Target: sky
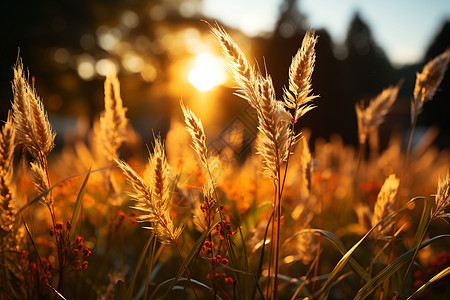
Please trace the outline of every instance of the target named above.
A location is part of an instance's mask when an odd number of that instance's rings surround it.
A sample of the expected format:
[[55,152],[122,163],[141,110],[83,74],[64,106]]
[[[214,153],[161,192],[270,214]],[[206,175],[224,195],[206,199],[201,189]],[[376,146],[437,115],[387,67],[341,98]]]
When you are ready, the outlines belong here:
[[[338,44],[343,42],[350,22],[355,12],[359,12],[361,16],[370,26],[375,41],[383,48],[393,64],[400,65],[414,63],[421,60],[427,48],[441,28],[444,20],[450,20],[450,0],[298,0],[300,11],[307,16],[307,26],[317,29],[324,28],[330,33],[334,42]],[[269,32],[273,30],[282,0],[203,0],[203,12],[208,16],[216,19],[229,26],[237,27],[247,34],[253,36],[263,32]]]

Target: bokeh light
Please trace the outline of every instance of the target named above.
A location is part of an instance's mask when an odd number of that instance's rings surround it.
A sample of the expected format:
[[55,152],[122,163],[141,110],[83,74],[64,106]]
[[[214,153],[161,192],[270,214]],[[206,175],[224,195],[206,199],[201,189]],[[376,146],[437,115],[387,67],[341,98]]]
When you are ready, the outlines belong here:
[[78,57],[77,62],[77,71],[79,76],[84,80],[89,80],[93,79],[96,74],[95,71],[95,61],[94,59],[91,55],[87,54],[83,54]]
[[97,61],[95,65],[95,70],[98,75],[102,76],[106,76],[107,74],[114,73],[114,74],[117,73],[118,69],[118,68],[114,62],[109,59],[101,59]]

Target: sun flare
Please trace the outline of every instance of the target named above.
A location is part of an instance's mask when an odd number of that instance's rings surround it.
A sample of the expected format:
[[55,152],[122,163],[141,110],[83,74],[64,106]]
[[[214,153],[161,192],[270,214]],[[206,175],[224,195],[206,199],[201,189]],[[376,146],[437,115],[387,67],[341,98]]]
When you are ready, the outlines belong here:
[[219,85],[224,83],[226,79],[226,72],[224,64],[222,59],[213,55],[210,53],[205,52],[198,55],[195,59],[194,66],[188,75],[189,82],[197,89],[203,92],[208,91]]

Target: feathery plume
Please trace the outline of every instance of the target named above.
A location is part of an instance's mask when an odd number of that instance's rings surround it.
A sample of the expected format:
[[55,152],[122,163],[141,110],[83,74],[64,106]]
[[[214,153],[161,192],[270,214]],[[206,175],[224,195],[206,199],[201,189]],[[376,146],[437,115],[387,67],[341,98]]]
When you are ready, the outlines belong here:
[[174,227],[173,221],[170,216],[168,206],[170,199],[170,195],[168,185],[169,170],[164,153],[162,143],[158,137],[155,146],[155,152],[150,159],[151,171],[151,175],[155,177],[149,184],[126,163],[116,158],[115,160],[125,175],[133,190],[129,194],[137,203],[131,207],[145,213],[137,218],[142,222],[149,222],[153,225],[147,228],[154,230],[158,237],[162,243],[175,243],[182,231],[182,227]]
[[[392,173],[385,181],[379,193],[376,201],[372,218],[372,227],[374,226],[384,218],[393,212],[394,206],[394,201],[398,190],[399,184],[399,179]],[[383,225],[382,227],[378,227],[377,236],[379,237],[383,235],[389,231],[392,227],[393,223],[389,222]]]
[[33,127],[31,121],[30,123],[31,118],[30,107],[27,95],[27,88],[28,84],[25,79],[23,73],[23,67],[21,62],[19,60],[16,65],[14,69],[14,78],[12,86],[14,103],[12,104],[13,112],[14,125],[17,136],[17,142],[26,146],[34,141],[33,132]]
[[270,76],[263,76],[258,73],[249,64],[241,50],[223,28],[218,26],[214,27],[210,26],[213,34],[217,39],[223,50],[224,55],[228,59],[232,73],[236,83],[240,89],[238,95],[247,100],[257,111],[259,122],[259,128],[260,133],[257,144],[257,152],[263,156],[264,169],[263,173],[270,178],[277,178],[278,169],[286,159],[289,153],[289,146],[293,137],[289,128],[292,118],[288,111],[284,108],[283,102],[277,101],[274,90],[272,80]]
[[242,51],[224,29],[218,25],[214,27],[208,24],[212,33],[216,38],[223,51],[224,55],[229,62],[229,67],[235,81],[239,89],[237,95],[248,101],[253,108],[258,108],[258,103],[257,96],[255,93],[254,86],[257,79],[255,73],[254,67],[250,65]]
[[153,192],[155,199],[157,205],[162,205],[167,206],[170,198],[170,171],[165,154],[164,150],[164,146],[162,142],[160,136],[155,139],[154,151],[153,155],[150,156],[149,161],[149,167],[147,170],[150,176],[149,177],[151,181],[151,186],[154,187]]
[[370,101],[369,105],[365,109],[363,102],[357,103],[355,106],[357,117],[358,124],[359,140],[361,144],[364,144],[367,139],[368,134],[373,130],[377,129],[384,120],[385,115],[389,112],[391,108],[397,97],[400,87],[400,83],[395,86],[391,86],[383,90],[377,97]]
[[[49,184],[47,176],[46,171],[42,165],[42,164],[36,161],[34,161],[30,163],[32,176],[34,180],[34,184],[38,193],[41,194],[49,189]],[[51,198],[49,194],[46,194],[42,199],[45,204],[49,207],[51,207],[52,203],[52,196]]]
[[445,212],[450,206],[450,176],[448,171],[445,177],[440,178],[438,185],[437,192],[435,196],[435,206],[431,213],[434,219],[441,218],[450,218],[450,213]]
[[14,69],[13,93],[14,101],[12,106],[14,123],[18,143],[22,144],[33,157],[43,164],[44,159],[54,147],[54,143],[55,133],[53,133],[41,99],[37,95],[35,91],[30,87],[24,76],[22,63],[19,60]]
[[11,112],[8,113],[7,121],[2,128],[0,135],[0,209],[0,239],[8,235],[12,230],[16,212],[13,202],[14,197],[13,194],[13,190],[11,184],[11,178],[12,170],[11,166],[15,144],[14,142],[15,134]]
[[126,139],[126,129],[128,122],[125,114],[127,109],[123,107],[123,102],[120,95],[120,84],[118,78],[114,73],[110,73],[106,77],[104,84],[104,91],[105,109],[100,118],[100,129],[98,132],[99,138],[104,148],[105,154],[109,161],[113,161],[117,154],[118,149]]
[[15,144],[15,133],[13,121],[11,112],[9,110],[7,120],[2,129],[0,136],[0,176],[4,178],[8,183],[10,178],[12,168],[11,167],[12,160],[14,152]]
[[199,156],[202,162],[206,165],[208,157],[206,143],[206,136],[204,132],[203,126],[200,119],[196,117],[194,113],[188,108],[184,106],[182,100],[180,100],[180,105],[182,109],[185,119],[186,126],[186,130],[188,131],[192,138],[193,143],[192,146],[195,151]]
[[417,73],[416,77],[416,81],[414,91],[414,98],[411,104],[411,124],[415,124],[417,116],[421,113],[424,103],[431,100],[433,98],[436,91],[442,80],[447,69],[448,64],[450,60],[450,48],[427,63],[424,67],[421,73]]
[[39,146],[43,156],[47,156],[54,147],[54,139],[56,134],[52,132],[50,124],[42,102],[34,91],[28,90],[29,98],[30,102],[30,108],[32,116],[33,126],[34,124],[35,137],[37,138],[37,142]]
[[287,158],[289,154],[289,146],[292,136],[290,128],[292,117],[286,110],[282,102],[276,100],[272,80],[270,76],[264,77],[260,77],[258,84],[259,108],[257,111],[259,122],[258,128],[261,134],[258,136],[257,149],[258,153],[263,156],[264,169],[263,174],[270,178],[276,179],[281,165]]
[[317,44],[318,37],[313,30],[309,30],[305,35],[300,48],[292,60],[289,70],[289,88],[284,90],[284,99],[287,107],[295,110],[294,115],[294,124],[302,116],[310,110],[315,106],[309,103],[318,96],[314,96],[310,95],[312,91],[311,81],[316,59],[315,45]]

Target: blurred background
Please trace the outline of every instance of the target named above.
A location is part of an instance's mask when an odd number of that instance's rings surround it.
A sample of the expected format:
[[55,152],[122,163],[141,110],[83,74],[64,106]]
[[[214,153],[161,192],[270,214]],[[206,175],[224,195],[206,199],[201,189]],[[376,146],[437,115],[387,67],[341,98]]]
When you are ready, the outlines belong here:
[[[300,120],[299,129],[311,128],[311,141],[319,137],[327,139],[334,133],[340,134],[346,144],[357,144],[357,129],[354,105],[361,100],[370,100],[384,88],[404,80],[398,101],[380,130],[380,146],[385,147],[392,132],[407,136],[409,125],[409,112],[416,72],[420,72],[427,61],[441,53],[450,46],[450,1],[442,0],[353,1],[313,0],[151,0],[47,0],[43,1],[1,1],[0,110],[0,120],[5,120],[12,99],[11,84],[13,76],[12,67],[20,55],[48,111],[50,120],[58,136],[57,144],[64,144],[62,137],[70,134],[82,127],[87,128],[103,109],[103,81],[108,68],[108,61],[112,61],[118,73],[124,105],[128,108],[127,115],[145,143],[150,143],[154,132],[164,136],[173,120],[182,120],[178,102],[181,98],[203,120],[211,146],[220,148],[233,132],[240,131],[249,145],[256,133],[255,117],[245,102],[233,94],[233,84],[220,50],[203,19],[223,25],[239,45],[251,62],[258,61],[259,67],[272,75],[278,98],[282,98],[282,89],[287,83],[289,63],[300,46],[305,30],[313,27],[320,36],[317,48],[317,62],[313,77],[313,93],[321,96],[316,100],[317,107]],[[440,130],[434,142],[440,148],[450,148],[450,76],[448,71],[433,101],[426,104],[418,119],[417,135],[431,127]]]

